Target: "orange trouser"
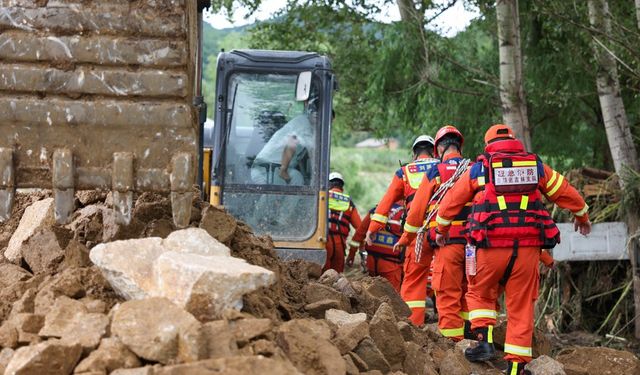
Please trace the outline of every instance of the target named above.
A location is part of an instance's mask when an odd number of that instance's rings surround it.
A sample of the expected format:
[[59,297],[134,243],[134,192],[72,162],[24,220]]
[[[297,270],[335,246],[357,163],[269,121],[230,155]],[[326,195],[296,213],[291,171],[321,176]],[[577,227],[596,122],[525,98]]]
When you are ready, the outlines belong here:
[[[520,247],[510,276],[504,288],[508,321],[504,352],[506,360],[514,362],[530,362],[532,355],[532,340],[534,324],[534,305],[538,296],[539,278],[538,264],[540,255],[540,247]],[[477,274],[473,276],[467,276],[469,284],[469,290],[466,297],[470,311],[469,315],[472,325],[472,329],[488,327],[491,332],[497,318],[496,304],[499,293],[499,281],[503,276],[513,252],[512,248],[477,249]],[[488,340],[492,341],[491,333]]]
[[379,276],[383,277],[389,281],[396,291],[400,292],[402,277],[403,266],[402,264],[376,257],[369,253],[367,257],[367,267],[370,276]]
[[439,319],[438,324],[439,329],[442,335],[457,341],[464,339],[464,320],[468,318],[468,310],[465,295],[467,291],[467,283],[465,275],[465,262],[464,245],[460,244],[451,244],[435,250],[432,281],[435,293]]
[[411,322],[415,325],[423,325],[425,321],[425,313],[427,286],[427,280],[431,262],[433,255],[433,250],[425,245],[422,250],[421,259],[420,263],[415,262],[415,240],[406,248],[404,267],[404,277],[400,292],[401,296],[410,308],[412,312],[410,318]]
[[346,238],[340,235],[334,234],[329,234],[327,241],[326,248],[327,254],[325,264],[323,268],[323,272],[329,269],[333,269],[340,273],[344,272],[346,242]]

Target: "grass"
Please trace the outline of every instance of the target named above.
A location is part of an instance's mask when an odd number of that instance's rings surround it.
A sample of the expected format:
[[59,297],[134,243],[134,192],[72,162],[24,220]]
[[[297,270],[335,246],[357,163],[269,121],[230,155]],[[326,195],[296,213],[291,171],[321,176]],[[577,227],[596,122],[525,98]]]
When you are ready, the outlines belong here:
[[411,156],[409,150],[361,149],[345,147],[331,147],[331,171],[341,172],[345,179],[345,192],[351,196],[362,216],[378,202],[385,192],[395,172],[399,167],[399,161],[405,163],[411,161]]

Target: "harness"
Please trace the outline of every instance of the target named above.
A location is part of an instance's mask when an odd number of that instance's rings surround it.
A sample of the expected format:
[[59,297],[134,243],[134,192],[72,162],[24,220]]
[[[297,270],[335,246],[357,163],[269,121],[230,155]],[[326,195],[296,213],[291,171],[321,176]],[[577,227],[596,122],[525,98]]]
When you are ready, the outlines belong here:
[[560,233],[542,201],[542,195],[538,188],[540,178],[544,177],[544,165],[536,154],[526,152],[519,140],[503,140],[487,146],[486,153],[478,157],[478,165],[471,173],[471,177],[476,179],[480,188],[476,193],[468,221],[469,241],[479,248],[511,247],[513,252],[504,275],[500,281],[502,285],[506,284],[518,255],[518,247],[529,246],[552,248],[560,241]]
[[430,158],[425,158],[423,159],[418,159],[401,167],[402,171],[402,176],[404,184],[404,188],[405,204],[407,208],[409,208],[417,190],[419,187],[421,182],[428,171],[440,162],[438,159]]
[[351,216],[350,209],[352,205],[351,200],[349,195],[335,191],[329,191],[329,233],[346,237],[349,235]]
[[[405,211],[403,206],[397,203],[394,203],[389,214],[389,219],[384,229],[377,232],[372,239],[372,245],[365,245],[365,249],[369,255],[373,257],[377,275],[377,260],[382,259],[396,263],[404,263],[404,250],[399,252],[394,252],[393,248],[402,234],[402,222]],[[375,207],[370,212],[372,215],[375,211]]]

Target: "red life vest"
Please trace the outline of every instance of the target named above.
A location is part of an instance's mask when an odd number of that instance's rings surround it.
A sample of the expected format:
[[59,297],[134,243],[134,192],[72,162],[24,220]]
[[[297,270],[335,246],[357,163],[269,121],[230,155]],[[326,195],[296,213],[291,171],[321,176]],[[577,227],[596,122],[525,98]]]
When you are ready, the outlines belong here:
[[480,248],[501,247],[530,246],[553,248],[560,240],[560,233],[553,220],[543,204],[542,195],[538,189],[539,181],[544,175],[544,166],[536,154],[526,152],[521,142],[517,140],[502,140],[490,144],[485,148],[486,153],[478,157],[478,163],[482,163],[475,177],[472,170],[471,178],[476,178],[482,189],[475,196],[468,224],[470,241]]
[[[389,213],[389,219],[384,229],[379,231],[374,234],[373,240],[371,245],[365,244],[365,249],[367,253],[375,258],[380,258],[397,263],[402,263],[404,260],[404,252],[398,252],[394,253],[393,247],[397,242],[402,234],[403,219],[405,210],[403,206],[397,203],[394,203]],[[375,212],[375,207],[370,212],[371,215]]]
[[[458,214],[454,218],[451,224],[449,234],[449,238],[446,243],[447,245],[452,244],[467,244],[466,233],[467,219],[471,211],[472,202],[468,202]],[[459,164],[464,159],[455,157],[448,160],[437,165],[439,175],[435,176],[438,187],[453,177],[457,169]],[[437,223],[434,216],[428,224],[427,240],[432,248],[436,248],[439,246],[435,243]],[[433,195],[428,205],[427,213],[438,209],[437,202],[438,197]]]
[[351,211],[352,203],[349,195],[336,191],[329,191],[329,233],[342,236],[346,238],[349,235],[351,218]]
[[417,159],[414,161],[403,166],[402,167],[404,187],[405,207],[409,209],[416,192],[419,187],[421,182],[428,171],[440,162],[438,159],[432,158],[424,158],[422,159]]

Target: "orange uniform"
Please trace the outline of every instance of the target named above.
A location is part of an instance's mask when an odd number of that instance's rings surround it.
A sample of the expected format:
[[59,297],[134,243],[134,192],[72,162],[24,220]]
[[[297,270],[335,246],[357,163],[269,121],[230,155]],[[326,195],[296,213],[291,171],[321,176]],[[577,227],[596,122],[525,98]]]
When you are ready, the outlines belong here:
[[[387,215],[394,203],[404,199],[407,210],[411,207],[416,192],[426,172],[440,161],[437,159],[431,158],[426,155],[420,155],[414,162],[397,170],[387,191],[377,206],[376,211],[372,216],[368,231],[374,233],[382,229],[388,220]],[[424,254],[422,263],[416,263],[414,254],[415,242],[411,242],[406,250],[403,268],[404,277],[401,288],[400,294],[412,311],[410,319],[415,325],[424,325],[425,315],[427,284],[427,279],[432,255]],[[425,249],[424,252],[430,252],[430,249]]]
[[[439,319],[438,326],[442,335],[458,341],[464,337],[465,320],[468,320],[468,310],[465,298],[467,284],[464,272],[464,244],[466,240],[460,235],[458,241],[452,241],[441,248],[433,246],[435,250],[435,257],[433,263],[432,286],[435,293]],[[441,184],[446,181],[438,169],[456,169],[458,163],[462,160],[462,156],[457,152],[446,153],[440,164],[426,175],[417,192],[411,209],[408,214],[404,228],[405,232],[399,243],[405,243],[415,240],[417,232],[423,224],[428,210],[437,209],[437,207],[430,207],[433,195]],[[435,216],[428,227],[432,228],[435,224]],[[466,221],[462,221],[458,224],[463,228]],[[431,243],[436,238],[430,238]]]
[[327,255],[323,271],[329,269],[333,269],[340,273],[344,271],[344,264],[347,238],[349,234],[351,225],[354,229],[359,227],[361,223],[361,219],[357,209],[348,195],[344,194],[340,188],[335,187],[329,190],[329,224],[328,237],[326,247]]
[[[402,266],[404,254],[399,254],[387,255],[380,251],[376,251],[379,245],[374,242],[371,246],[365,243],[364,247],[367,252],[367,269],[370,276],[381,276],[388,280],[399,293],[400,291],[402,276]],[[365,236],[370,224],[372,212],[369,212],[364,218],[352,238],[352,241],[362,244],[365,239]],[[356,248],[352,247],[349,253],[349,259],[354,259]],[[397,237],[393,236],[396,240],[392,243],[386,244],[389,249],[392,249],[395,244]],[[385,234],[391,234],[390,232],[384,231]]]
[[[468,275],[469,290],[466,296],[472,328],[483,334],[477,338],[492,344],[492,331],[497,318],[496,305],[500,284],[504,285],[508,318],[505,346],[506,358],[511,365],[530,361],[532,354],[532,340],[534,317],[534,305],[538,295],[539,278],[538,263],[541,259],[541,245],[529,245],[543,240],[552,242],[558,239],[559,233],[547,213],[537,197],[541,194],[561,207],[572,211],[579,223],[588,223],[587,205],[578,192],[557,172],[539,160],[490,163],[491,169],[481,162],[477,163],[461,177],[444,198],[439,207],[436,219],[438,224],[437,231],[446,236],[454,217],[462,210],[466,203],[473,199],[473,213],[469,218],[470,237],[479,244],[476,256],[476,276]],[[526,179],[533,188],[533,192],[519,195],[498,195],[496,204],[487,199],[497,185],[512,185],[511,175],[519,177],[522,170],[517,170],[519,166],[524,166],[525,179],[528,172],[536,175],[536,179]],[[486,152],[509,156],[509,152],[525,153],[520,142],[513,139],[489,143]],[[498,177],[497,169],[507,167],[505,177]],[[520,229],[523,234],[516,236],[503,235]],[[512,241],[513,246],[503,247],[490,244],[505,244]],[[482,214],[488,210],[497,210],[498,214]],[[513,196],[520,198],[518,202],[508,201]],[[482,230],[474,232],[474,225]],[[537,235],[530,235],[535,228]],[[488,222],[497,223],[487,227]],[[505,178],[501,182],[495,178]],[[473,216],[478,212],[483,216]]]

